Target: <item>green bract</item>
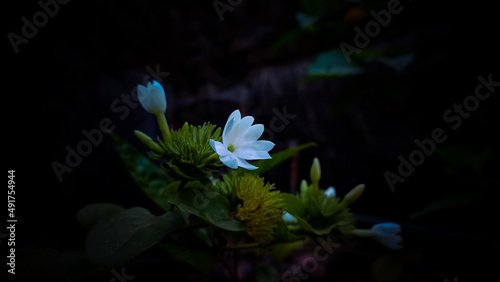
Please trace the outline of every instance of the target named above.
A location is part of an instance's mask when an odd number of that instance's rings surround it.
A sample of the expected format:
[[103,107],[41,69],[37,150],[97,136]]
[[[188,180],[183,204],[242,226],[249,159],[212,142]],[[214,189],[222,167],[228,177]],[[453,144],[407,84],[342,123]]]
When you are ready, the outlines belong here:
[[152,151],[148,154],[151,158],[161,160],[162,167],[168,171],[173,172],[185,179],[191,180],[209,178],[213,172],[222,166],[217,154],[214,152],[209,143],[209,139],[217,140],[221,140],[221,129],[212,124],[206,123],[200,126],[195,126],[185,123],[180,130],[170,131],[171,137],[167,140],[162,140],[158,138],[158,143],[164,152]]

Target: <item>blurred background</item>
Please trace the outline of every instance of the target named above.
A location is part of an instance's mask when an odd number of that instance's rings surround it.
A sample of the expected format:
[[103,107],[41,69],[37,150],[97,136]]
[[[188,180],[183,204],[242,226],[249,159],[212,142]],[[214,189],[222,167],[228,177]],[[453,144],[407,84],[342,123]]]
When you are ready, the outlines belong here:
[[[178,128],[185,122],[200,124],[207,121],[222,127],[231,112],[237,108],[266,127],[263,137],[276,143],[275,152],[312,141],[318,143],[263,176],[281,191],[295,193],[302,179],[308,179],[312,158],[319,157],[322,168],[321,188],[334,186],[341,197],[358,183],[366,184],[365,194],[352,206],[358,227],[367,228],[378,222],[392,221],[403,225],[404,250],[392,252],[370,239],[345,243],[306,280],[351,281],[474,281],[496,278],[496,257],[500,247],[496,229],[498,210],[496,196],[499,187],[498,86],[490,86],[491,95],[472,110],[459,113],[456,107],[480,85],[479,77],[500,82],[497,13],[490,2],[321,0],[269,1],[254,0],[130,1],[41,1],[9,2],[3,11],[5,32],[4,43],[4,110],[6,167],[16,171],[16,249],[51,249],[51,257],[44,253],[25,264],[18,262],[18,278],[35,279],[53,275],[39,261],[57,260],[60,253],[83,250],[86,232],[76,219],[76,212],[88,203],[111,202],[127,207],[142,206],[154,212],[160,211],[140,190],[127,173],[108,133],[72,168],[58,177],[53,168],[54,162],[65,164],[69,148],[76,150],[79,143],[87,138],[82,131],[95,132],[105,120],[114,132],[146,152],[132,133],[136,128],[152,136],[159,134],[155,118],[143,110],[134,98],[135,87],[152,79],[158,80],[167,91],[167,118],[172,128]],[[221,281],[221,270],[216,267],[209,278],[199,278],[188,265],[171,260],[154,247],[126,265],[126,273],[135,276],[134,281],[189,280]],[[387,171],[397,174],[401,159],[418,149],[414,141],[428,139],[436,128],[442,128],[447,137],[411,174],[391,187],[385,176]],[[280,262],[265,255],[258,260],[262,263],[274,265],[276,270],[269,281],[312,254],[313,243],[295,250]],[[109,281],[115,278],[112,273],[92,274],[75,271],[78,275],[67,281]],[[72,278],[70,266],[59,266],[51,280]],[[251,272],[242,267],[241,276],[252,281]],[[452,110],[453,122],[442,117],[448,109]],[[39,13],[47,2],[52,15]],[[2,254],[7,253],[6,240],[1,240]],[[40,25],[30,27],[22,17]]]

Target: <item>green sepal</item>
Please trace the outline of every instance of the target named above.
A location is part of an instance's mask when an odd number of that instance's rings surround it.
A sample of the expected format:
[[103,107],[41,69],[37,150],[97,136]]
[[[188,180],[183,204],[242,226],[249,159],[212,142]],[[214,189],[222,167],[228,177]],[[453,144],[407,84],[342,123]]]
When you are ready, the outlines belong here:
[[285,205],[284,210],[290,213],[291,215],[304,217],[306,214],[306,209],[303,202],[302,203],[301,199],[294,195],[286,193],[282,193],[281,195],[284,201]]
[[305,239],[301,236],[299,236],[292,233],[288,228],[285,222],[281,220],[281,221],[278,222],[278,226],[275,229],[275,242],[285,243],[299,241]]
[[233,218],[231,214],[228,200],[223,196],[216,192],[212,192],[205,190],[193,188],[179,190],[170,202],[178,207],[180,211],[188,212],[197,216],[215,226],[224,229],[234,231],[244,231],[245,229],[244,225],[239,221]]
[[214,125],[206,123],[200,126],[195,126],[185,123],[179,130],[171,131],[169,140],[157,139],[157,142],[164,152],[159,154],[151,152],[150,157],[154,159],[162,160],[162,167],[167,171],[172,172],[187,180],[198,180],[210,178],[212,174],[223,166],[216,153],[210,145],[210,140],[222,141],[221,134],[222,130]]

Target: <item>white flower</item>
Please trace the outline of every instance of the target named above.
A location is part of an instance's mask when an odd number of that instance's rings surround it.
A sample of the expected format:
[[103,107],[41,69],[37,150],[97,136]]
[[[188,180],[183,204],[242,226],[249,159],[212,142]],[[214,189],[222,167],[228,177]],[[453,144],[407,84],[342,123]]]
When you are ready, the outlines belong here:
[[324,191],[324,195],[328,197],[335,197],[336,195],[336,191],[334,187],[332,186],[330,187],[326,190]]
[[285,223],[290,224],[297,224],[298,222],[298,221],[294,216],[287,212],[285,212],[282,216],[282,217],[285,222]]
[[155,114],[164,113],[166,110],[167,104],[164,90],[160,83],[156,81],[148,82],[146,86],[140,85],[139,83],[137,90],[138,94],[138,98],[143,108],[150,113]]
[[401,228],[399,224],[393,223],[381,223],[379,224],[375,224],[371,229],[374,234],[376,239],[388,248],[394,250],[401,249],[401,245],[399,245],[402,240],[401,236],[396,234],[401,233]]
[[271,157],[268,152],[273,148],[275,144],[269,141],[257,140],[262,134],[264,130],[264,126],[261,124],[252,125],[255,119],[251,116],[247,116],[241,119],[241,114],[239,110],[235,110],[229,117],[223,131],[222,138],[223,142],[221,142],[210,140],[210,144],[219,156],[221,161],[227,166],[234,169],[239,166],[249,170],[252,170],[258,168],[245,161],[247,160],[270,159]]

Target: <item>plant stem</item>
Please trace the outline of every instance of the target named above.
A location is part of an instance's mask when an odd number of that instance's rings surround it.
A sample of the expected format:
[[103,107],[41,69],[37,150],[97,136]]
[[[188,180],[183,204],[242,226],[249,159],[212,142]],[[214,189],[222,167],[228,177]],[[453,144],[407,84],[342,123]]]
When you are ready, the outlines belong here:
[[373,231],[370,229],[356,229],[350,234],[360,237],[373,237],[375,236]]
[[163,141],[166,142],[171,139],[170,130],[164,113],[160,112],[155,114],[163,137]]

